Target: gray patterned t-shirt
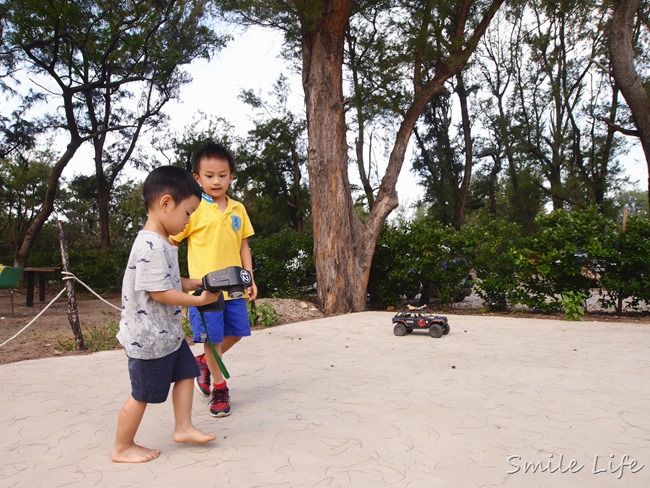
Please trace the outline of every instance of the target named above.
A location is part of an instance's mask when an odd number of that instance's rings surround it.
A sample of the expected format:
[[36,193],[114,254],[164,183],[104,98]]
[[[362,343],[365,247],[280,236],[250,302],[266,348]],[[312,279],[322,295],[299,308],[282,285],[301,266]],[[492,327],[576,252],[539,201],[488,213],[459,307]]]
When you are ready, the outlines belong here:
[[181,326],[181,306],[158,303],[153,300],[149,292],[154,291],[164,291],[172,289],[182,290],[178,261],[178,249],[155,232],[141,230],[134,241],[124,275],[122,289],[122,312],[117,338],[124,348],[128,357],[139,359],[153,359],[163,357],[177,350],[184,339],[184,333]]

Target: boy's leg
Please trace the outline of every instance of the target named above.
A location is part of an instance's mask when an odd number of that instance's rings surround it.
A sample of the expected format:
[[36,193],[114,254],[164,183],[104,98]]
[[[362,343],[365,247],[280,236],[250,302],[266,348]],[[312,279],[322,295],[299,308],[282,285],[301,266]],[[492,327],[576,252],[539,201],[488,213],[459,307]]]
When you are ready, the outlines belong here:
[[175,423],[175,429],[172,437],[175,442],[182,443],[191,443],[204,444],[215,440],[216,435],[212,434],[206,434],[195,427],[192,423],[191,417],[193,390],[193,380],[189,378],[175,382],[172,392],[172,397],[174,409]]
[[161,452],[158,450],[146,448],[135,443],[134,438],[142,419],[148,403],[139,402],[130,396],[121,409],[118,420],[116,436],[114,446],[111,452],[111,460],[114,462],[124,462],[137,463],[150,461],[158,457]]
[[200,374],[195,383],[196,388],[204,397],[209,397],[212,392],[212,381],[220,383],[224,381],[214,357],[208,342],[208,335],[216,349],[218,344],[223,341],[223,312],[219,311],[205,312],[202,317],[196,307],[189,307],[189,313],[190,325],[192,329],[194,343],[204,343],[204,353],[196,357],[197,366],[199,366]]
[[[250,325],[248,315],[248,310],[246,304],[246,299],[226,300],[223,316],[223,332],[224,336],[217,350],[220,358],[237,343],[244,336],[250,335]],[[219,371],[214,373],[213,397],[211,403],[210,414],[215,417],[229,416],[231,412],[229,390],[225,380]],[[209,356],[206,351],[206,358]]]
[[220,344],[221,348],[221,355],[225,354],[228,350],[238,342],[241,340],[241,336],[234,336],[228,335],[224,337],[224,341]]
[[[205,342],[204,347],[204,352],[206,364],[207,364],[214,384],[222,384],[225,380],[221,371],[214,356],[211,348],[209,344]],[[223,353],[221,349],[221,344],[214,343],[213,345],[219,356],[221,359],[223,357]]]
[[195,389],[205,397],[209,397],[211,392],[211,383],[212,385],[211,373],[207,361],[205,352],[198,355],[195,359],[197,364],[199,368],[199,376],[195,379],[194,386],[195,384]]
[[[211,416],[216,417],[222,417],[229,416],[231,412],[229,396],[229,390],[225,379],[220,370],[209,345],[205,344],[205,353],[206,361],[212,370],[216,371],[213,375],[213,382],[210,403],[210,407],[209,411]],[[224,357],[221,350],[221,344],[216,344],[215,348],[220,357]]]

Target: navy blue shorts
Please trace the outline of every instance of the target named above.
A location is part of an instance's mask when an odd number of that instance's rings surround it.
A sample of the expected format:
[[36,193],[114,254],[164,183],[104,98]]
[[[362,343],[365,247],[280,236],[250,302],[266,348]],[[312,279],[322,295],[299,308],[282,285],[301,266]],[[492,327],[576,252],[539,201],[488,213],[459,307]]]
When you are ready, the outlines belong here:
[[150,360],[128,358],[128,365],[132,391],[132,396],[135,400],[146,403],[161,403],[165,402],[169,393],[171,383],[182,380],[197,377],[199,373],[197,362],[187,342],[183,340],[178,350],[164,357]]
[[[203,313],[211,342],[217,344],[223,342],[225,336],[245,337],[251,335],[246,298],[225,300],[225,310]],[[193,341],[196,343],[203,343],[207,342],[207,337],[205,328],[199,312],[196,307],[189,307],[189,315],[190,323],[193,333]]]

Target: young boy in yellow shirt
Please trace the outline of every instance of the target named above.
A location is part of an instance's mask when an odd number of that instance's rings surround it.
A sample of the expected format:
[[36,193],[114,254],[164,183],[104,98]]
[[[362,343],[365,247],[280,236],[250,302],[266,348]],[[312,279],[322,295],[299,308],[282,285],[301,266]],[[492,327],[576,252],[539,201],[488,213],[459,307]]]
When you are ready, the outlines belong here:
[[[179,244],[183,239],[188,238],[188,266],[190,278],[200,279],[210,272],[233,266],[239,266],[249,271],[253,277],[252,257],[247,239],[255,233],[244,206],[240,203],[225,195],[234,178],[235,167],[232,155],[224,146],[209,141],[192,155],[192,167],[194,178],[203,189],[202,200],[183,232],[170,237]],[[193,341],[204,343],[204,353],[196,357],[201,374],[195,381],[196,389],[206,397],[210,397],[210,414],[214,417],[223,417],[231,414],[229,389],[207,342],[208,337],[215,345],[219,356],[223,355],[242,338],[251,334],[245,297],[233,299],[224,292],[225,306],[224,311],[204,312],[205,326],[198,310],[194,307],[189,307],[190,324],[193,331]],[[248,300],[254,300],[258,294],[254,278],[248,291]]]

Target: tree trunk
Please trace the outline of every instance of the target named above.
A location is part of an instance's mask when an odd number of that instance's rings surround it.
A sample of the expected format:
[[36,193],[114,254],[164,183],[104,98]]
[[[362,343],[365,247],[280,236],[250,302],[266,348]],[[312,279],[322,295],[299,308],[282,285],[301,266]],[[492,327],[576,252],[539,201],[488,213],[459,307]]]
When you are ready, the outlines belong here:
[[[635,70],[633,36],[635,19],[640,5],[640,0],[615,0],[610,33],[610,58],[613,76],[631,111],[634,122],[637,129],[650,174],[650,94],[646,90],[641,79]],[[650,203],[650,175],[648,185],[648,197]]]
[[[68,317],[73,333],[77,350],[86,350],[80,322],[74,286],[74,280],[70,279],[65,280],[68,299]],[[61,221],[57,221],[62,261],[62,270],[69,273],[69,262],[67,241],[65,237]]]
[[[327,313],[344,313],[365,308],[365,297],[367,278],[358,267],[355,253],[368,244],[356,238],[354,230],[362,226],[355,214],[349,190],[347,159],[346,128],[344,113],[342,83],[343,50],[344,34],[352,4],[352,0],[333,1],[321,24],[311,32],[303,32],[303,86],[306,100],[308,135],[308,167],[309,171],[314,235],[314,260],[318,281],[318,305]],[[363,290],[364,298],[360,301],[359,290]]]
[[473,162],[473,156],[471,126],[467,100],[468,97],[462,74],[460,73],[455,76],[458,83],[457,92],[460,101],[462,120],[462,127],[465,145],[465,161],[463,177],[458,193],[456,214],[457,224],[457,228],[463,227],[465,220],[465,205],[470,184]]
[[110,196],[112,188],[108,186],[103,172],[97,172],[97,200],[100,228],[100,243],[101,249],[106,250],[111,247],[110,224],[109,208]]

